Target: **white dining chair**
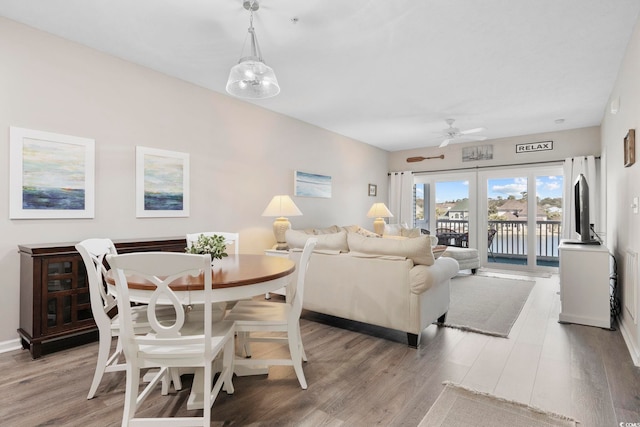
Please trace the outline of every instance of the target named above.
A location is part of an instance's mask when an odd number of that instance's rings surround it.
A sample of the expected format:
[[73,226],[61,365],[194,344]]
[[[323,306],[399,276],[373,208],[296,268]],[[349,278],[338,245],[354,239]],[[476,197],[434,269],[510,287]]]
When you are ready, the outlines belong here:
[[[235,360],[236,365],[260,366],[281,365],[292,365],[302,389],[307,389],[307,384],[302,367],[302,362],[307,360],[301,337],[299,321],[302,309],[305,277],[311,255],[317,242],[317,238],[309,238],[305,244],[298,267],[297,280],[287,290],[287,301],[283,303],[278,302],[251,300],[238,302],[230,311],[225,319],[235,322],[239,346],[247,358]],[[290,357],[286,359],[258,359],[252,358],[250,342],[275,342],[288,343]],[[254,332],[284,332],[287,336],[255,336],[250,334]]]
[[[92,399],[95,395],[104,373],[121,371],[125,370],[124,358],[120,338],[120,317],[116,312],[117,301],[114,296],[106,292],[104,281],[104,276],[107,270],[104,264],[104,258],[109,254],[113,255],[118,253],[111,239],[105,238],[90,238],[82,241],[75,245],[83,260],[88,280],[91,308],[94,320],[98,329],[99,338],[98,355],[93,379],[86,399]],[[151,330],[146,313],[146,307],[130,307],[131,318],[134,324],[134,332],[138,334],[146,333]],[[176,317],[172,310],[163,310],[161,316],[168,319]],[[180,376],[173,374],[174,386],[177,390],[181,389]],[[118,337],[116,348],[110,355],[110,350],[113,337]],[[164,394],[168,393],[169,384],[165,380],[164,387]]]
[[225,243],[228,245],[233,245],[233,254],[238,255],[239,253],[239,233],[227,232],[200,232],[196,233],[190,233],[186,234],[187,248],[192,247],[193,243],[197,241],[199,236],[202,235],[208,236],[219,235],[225,238]]
[[[114,270],[119,309],[124,309],[131,304],[127,276],[134,275],[148,280],[153,288],[146,313],[153,331],[145,335],[135,335],[133,319],[128,311],[121,316],[121,329],[122,345],[126,360],[126,389],[122,425],[197,425],[210,426],[212,406],[218,393],[223,388],[230,395],[234,390],[232,382],[234,355],[234,322],[222,320],[213,322],[211,306],[213,296],[210,254],[202,255],[162,252],[147,252],[118,255],[107,255],[107,261]],[[202,417],[136,418],[136,411],[171,368],[203,368],[203,384],[204,408]],[[189,274],[194,275],[203,274],[204,285],[202,310],[184,310],[179,298],[169,285]],[[157,366],[161,368],[145,388],[138,394],[141,369]],[[175,319],[170,322],[161,320],[156,317],[157,310],[161,308],[169,303],[175,311]],[[219,352],[223,352],[221,372],[217,380],[213,382],[213,363]]]

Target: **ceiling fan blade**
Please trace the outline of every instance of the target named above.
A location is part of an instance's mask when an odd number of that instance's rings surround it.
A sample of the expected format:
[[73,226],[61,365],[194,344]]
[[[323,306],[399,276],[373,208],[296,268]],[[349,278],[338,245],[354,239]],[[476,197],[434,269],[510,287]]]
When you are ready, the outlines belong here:
[[448,138],[448,139],[443,140],[439,147],[440,148],[446,147],[449,143],[449,142],[453,140],[452,138]]
[[466,136],[462,136],[461,139],[467,139],[481,141],[485,140],[488,138],[485,136],[478,136],[464,135]]
[[480,128],[475,128],[467,130],[461,131],[460,130],[460,134],[466,135],[467,134],[475,133],[484,131],[486,129],[482,127],[478,127]]

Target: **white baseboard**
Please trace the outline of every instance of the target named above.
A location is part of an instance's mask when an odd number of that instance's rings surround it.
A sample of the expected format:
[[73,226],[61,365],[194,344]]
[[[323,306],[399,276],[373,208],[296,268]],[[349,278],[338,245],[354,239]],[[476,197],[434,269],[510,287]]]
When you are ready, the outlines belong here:
[[0,353],[2,353],[20,349],[22,348],[22,346],[20,338],[16,338],[16,339],[0,342]]
[[632,338],[633,334],[629,331],[624,323],[621,318],[618,318],[618,323],[621,333],[626,344],[635,366],[640,367],[640,349],[637,347]]

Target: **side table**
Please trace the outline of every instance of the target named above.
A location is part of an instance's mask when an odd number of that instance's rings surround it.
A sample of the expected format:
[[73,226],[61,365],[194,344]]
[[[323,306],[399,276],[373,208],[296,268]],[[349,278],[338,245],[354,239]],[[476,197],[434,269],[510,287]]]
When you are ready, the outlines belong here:
[[[266,249],[264,252],[265,255],[270,256],[286,258],[288,259],[289,257],[289,252],[288,250]],[[286,287],[284,287],[272,292],[273,293],[281,295],[286,297]],[[267,300],[271,298],[270,293],[266,293],[265,295],[265,299],[268,299]]]

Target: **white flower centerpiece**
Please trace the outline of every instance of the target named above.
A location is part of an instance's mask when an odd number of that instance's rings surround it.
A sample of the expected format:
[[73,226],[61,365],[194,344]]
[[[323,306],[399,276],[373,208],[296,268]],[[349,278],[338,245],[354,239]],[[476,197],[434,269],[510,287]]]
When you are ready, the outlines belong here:
[[213,262],[214,259],[221,259],[228,256],[226,252],[226,241],[224,237],[220,235],[213,235],[209,236],[201,234],[195,242],[190,246],[186,248],[186,253],[197,254],[210,254]]

